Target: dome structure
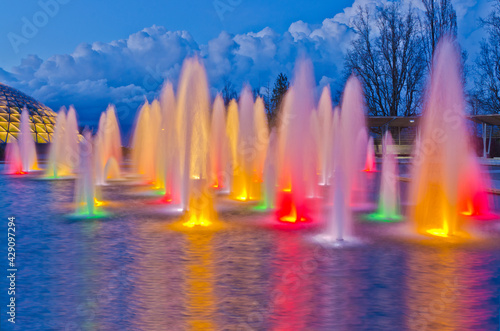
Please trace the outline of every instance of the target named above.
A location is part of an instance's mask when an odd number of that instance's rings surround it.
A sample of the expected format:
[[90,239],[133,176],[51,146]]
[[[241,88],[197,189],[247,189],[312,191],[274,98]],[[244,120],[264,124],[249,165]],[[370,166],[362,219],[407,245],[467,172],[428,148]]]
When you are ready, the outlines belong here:
[[29,112],[30,125],[35,142],[40,143],[48,143],[52,140],[52,136],[54,131],[54,126],[57,114],[48,107],[16,89],[0,83],[0,144],[11,142],[16,139],[20,131],[20,121],[22,109],[26,107]]

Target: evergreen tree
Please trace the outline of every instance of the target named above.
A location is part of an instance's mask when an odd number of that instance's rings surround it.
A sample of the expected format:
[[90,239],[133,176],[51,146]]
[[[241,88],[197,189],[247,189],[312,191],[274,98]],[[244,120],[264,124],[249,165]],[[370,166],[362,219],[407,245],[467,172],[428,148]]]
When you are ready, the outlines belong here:
[[285,94],[288,90],[290,84],[286,75],[282,73],[280,73],[277,78],[274,85],[270,102],[268,113],[268,120],[271,127],[276,125],[276,121],[278,117],[281,107],[283,98]]

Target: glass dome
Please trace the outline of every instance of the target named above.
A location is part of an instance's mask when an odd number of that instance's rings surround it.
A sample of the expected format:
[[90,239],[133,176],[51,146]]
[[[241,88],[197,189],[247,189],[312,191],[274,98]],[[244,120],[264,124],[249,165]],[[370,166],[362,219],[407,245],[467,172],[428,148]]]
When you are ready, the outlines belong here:
[[29,111],[30,124],[33,136],[37,143],[47,143],[51,141],[54,130],[54,126],[57,114],[49,108],[31,97],[9,86],[0,83],[0,145],[15,140],[20,131],[20,119],[22,110],[25,106]]

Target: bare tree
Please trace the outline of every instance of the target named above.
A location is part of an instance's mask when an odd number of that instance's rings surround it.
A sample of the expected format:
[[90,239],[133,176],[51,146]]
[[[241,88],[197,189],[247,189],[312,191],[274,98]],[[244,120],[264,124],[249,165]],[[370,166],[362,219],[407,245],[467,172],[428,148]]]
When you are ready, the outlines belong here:
[[500,113],[500,0],[495,0],[494,5],[494,9],[487,18],[481,20],[482,24],[488,33],[488,37],[482,40],[481,45],[480,52],[475,62],[475,87],[472,96],[473,102],[477,104],[476,111],[483,113]]
[[421,88],[426,70],[426,64],[423,47],[423,38],[418,17],[413,7],[403,9],[400,2],[395,2],[379,8],[375,14],[371,15],[367,7],[359,9],[358,14],[354,22],[357,35],[346,58],[346,69],[350,72],[354,72],[363,82],[370,115],[379,116],[407,116],[414,115],[418,110],[418,104]]
[[426,55],[430,66],[432,56],[439,41],[444,35],[456,36],[457,32],[457,18],[456,13],[450,0],[422,0],[425,10],[425,43]]
[[222,95],[225,105],[227,106],[232,99],[237,99],[237,93],[234,86],[231,81],[227,80],[229,79],[224,79],[224,86],[222,90]]

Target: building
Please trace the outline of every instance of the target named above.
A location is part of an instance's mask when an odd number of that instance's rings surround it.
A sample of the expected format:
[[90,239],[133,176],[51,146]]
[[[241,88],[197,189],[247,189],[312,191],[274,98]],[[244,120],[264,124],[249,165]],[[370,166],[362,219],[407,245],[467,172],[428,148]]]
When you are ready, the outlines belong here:
[[0,83],[0,144],[4,144],[12,141],[17,138],[20,131],[20,119],[22,110],[25,106],[29,112],[30,123],[33,136],[36,143],[48,143],[52,140],[52,136],[54,131],[54,126],[57,114],[49,108],[31,97],[23,93],[16,89]]

